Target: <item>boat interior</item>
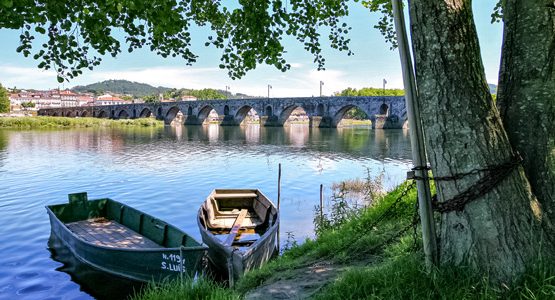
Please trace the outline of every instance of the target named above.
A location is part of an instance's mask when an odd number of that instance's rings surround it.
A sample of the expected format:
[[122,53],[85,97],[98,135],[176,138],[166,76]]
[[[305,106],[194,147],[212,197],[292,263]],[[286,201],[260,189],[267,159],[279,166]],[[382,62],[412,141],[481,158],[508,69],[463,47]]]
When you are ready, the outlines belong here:
[[200,223],[226,245],[238,247],[248,247],[261,237],[268,228],[276,222],[277,218],[277,211],[269,200],[261,193],[257,190],[214,190],[207,198],[201,209]]
[[86,193],[69,194],[70,200],[68,204],[52,205],[47,207],[71,232],[87,242],[106,247],[139,249],[150,248],[174,248],[182,246],[200,246],[198,242],[173,226],[140,211],[110,199],[88,200]]

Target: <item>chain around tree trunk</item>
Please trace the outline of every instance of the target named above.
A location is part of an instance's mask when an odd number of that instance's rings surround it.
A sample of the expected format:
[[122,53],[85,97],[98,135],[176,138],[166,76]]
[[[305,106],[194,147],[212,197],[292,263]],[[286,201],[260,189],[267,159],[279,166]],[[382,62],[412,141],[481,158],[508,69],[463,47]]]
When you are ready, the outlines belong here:
[[[455,181],[471,175],[478,175],[483,174],[481,178],[468,188],[451,199],[440,203],[437,199],[437,193],[432,200],[432,205],[435,212],[445,213],[455,211],[461,211],[464,209],[465,205],[483,196],[488,193],[506,178],[513,170],[517,169],[523,159],[518,154],[512,156],[509,161],[501,164],[484,168],[471,170],[472,171],[455,174],[451,176],[425,177],[430,180],[439,181]],[[430,169],[427,167],[414,167],[419,170]],[[413,176],[414,179],[422,179],[422,177]]]

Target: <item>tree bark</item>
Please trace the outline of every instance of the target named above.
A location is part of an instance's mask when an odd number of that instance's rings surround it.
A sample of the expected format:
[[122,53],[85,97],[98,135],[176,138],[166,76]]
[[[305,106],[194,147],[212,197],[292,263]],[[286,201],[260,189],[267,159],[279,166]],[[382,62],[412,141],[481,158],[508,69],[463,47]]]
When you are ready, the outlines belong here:
[[550,231],[549,236],[555,239],[555,232],[551,224],[555,224],[555,69],[554,65],[555,57],[555,0],[507,0],[503,9],[504,17],[504,36],[497,102],[504,125],[512,145],[522,156],[524,160],[524,168],[534,194],[542,205]]
[[[429,158],[434,176],[450,176],[504,163],[511,159],[513,152],[487,86],[472,13],[470,0],[412,0],[410,4],[411,25],[419,99]],[[461,210],[442,214],[438,232],[440,236],[439,246],[440,262],[444,264],[469,266],[475,270],[486,272],[496,280],[509,281],[517,277],[537,256],[541,235],[539,207],[531,191],[523,170],[520,166],[490,191],[464,206]],[[437,182],[438,200],[443,203],[473,186],[484,174],[478,173],[457,180]]]

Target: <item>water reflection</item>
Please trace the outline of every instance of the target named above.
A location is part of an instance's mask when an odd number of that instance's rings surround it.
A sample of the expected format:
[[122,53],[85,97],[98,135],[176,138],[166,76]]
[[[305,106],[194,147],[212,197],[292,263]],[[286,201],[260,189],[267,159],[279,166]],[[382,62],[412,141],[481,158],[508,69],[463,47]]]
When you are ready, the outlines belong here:
[[[201,147],[203,152],[208,146],[220,145],[228,147],[230,151],[242,149],[242,144],[255,145],[284,145],[304,150],[308,156],[312,152],[317,152],[325,156],[370,156],[374,158],[409,159],[408,134],[406,130],[372,130],[368,128],[339,128],[335,129],[319,128],[311,128],[305,125],[293,125],[284,128],[268,127],[261,127],[257,125],[226,127],[213,124],[204,126],[168,126],[161,128],[103,129],[83,129],[67,131],[53,131],[40,135],[32,134],[32,139],[28,139],[32,133],[15,131],[0,131],[0,159],[7,150],[16,151],[17,145],[25,144],[28,150],[65,152],[78,151],[92,151],[109,155],[118,155],[137,145],[148,143],[155,143],[148,148],[157,147],[165,147],[169,140],[183,148],[196,148]],[[272,151],[287,152],[291,149],[281,147],[272,149]],[[266,148],[256,148],[255,150],[266,152]],[[134,150],[147,150],[142,147]]]
[[6,133],[1,130],[0,131],[0,169],[3,165],[6,157],[7,156],[8,138],[6,134]]
[[97,299],[125,299],[141,290],[145,285],[141,283],[114,276],[94,269],[78,260],[56,235],[51,234],[48,244],[52,259],[63,264],[55,270],[71,275],[71,280],[80,285],[81,290],[93,296]]

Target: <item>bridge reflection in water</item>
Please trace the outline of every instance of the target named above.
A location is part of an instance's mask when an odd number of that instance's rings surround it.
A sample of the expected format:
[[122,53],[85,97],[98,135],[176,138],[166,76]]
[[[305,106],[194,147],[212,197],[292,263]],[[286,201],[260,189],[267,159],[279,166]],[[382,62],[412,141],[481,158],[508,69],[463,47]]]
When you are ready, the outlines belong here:
[[353,108],[357,108],[364,112],[372,122],[373,128],[380,129],[406,127],[407,118],[404,97],[393,96],[381,97],[326,97],[241,99],[186,101],[154,103],[139,103],[133,104],[39,109],[38,114],[42,116],[83,117],[109,118],[116,119],[155,117],[160,120],[164,120],[165,124],[178,123],[186,125],[199,125],[211,122],[210,113],[214,112],[218,115],[217,123],[223,126],[233,126],[246,125],[249,113],[252,109],[259,113],[258,123],[262,126],[273,126],[280,127],[286,125],[289,118],[295,109],[302,108],[306,113],[311,127],[334,128],[339,126],[346,113]]

